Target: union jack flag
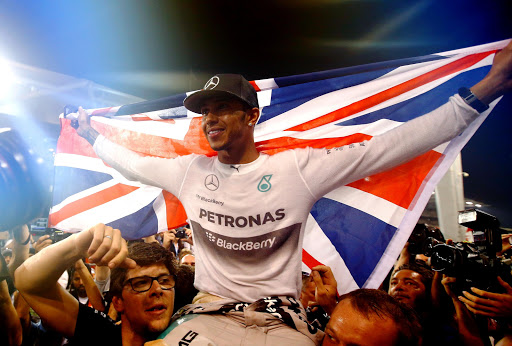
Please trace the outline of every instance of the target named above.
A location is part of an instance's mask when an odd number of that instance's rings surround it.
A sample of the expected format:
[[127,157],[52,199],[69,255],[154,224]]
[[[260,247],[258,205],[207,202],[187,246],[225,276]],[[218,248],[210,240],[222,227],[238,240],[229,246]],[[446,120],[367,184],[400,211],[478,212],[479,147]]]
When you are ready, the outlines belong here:
[[[363,141],[441,106],[462,86],[470,87],[482,79],[490,68],[495,53],[507,44],[509,40],[431,55],[287,77],[263,79],[251,82],[258,92],[261,116],[254,132],[258,149],[269,154],[300,147],[332,148]],[[363,287],[378,287],[395,261],[437,184],[462,148],[491,110],[484,113],[460,136],[394,169],[354,182],[332,192],[320,199],[311,210],[306,229],[303,251],[303,268],[307,269],[319,264],[330,265],[338,281],[340,293]],[[89,143],[82,139],[70,125],[72,115],[61,115],[61,132],[55,156],[55,185],[48,226],[75,233],[95,223],[101,222],[120,229],[126,239],[137,239],[186,224],[187,217],[179,201],[167,191],[127,180],[97,157]],[[108,138],[141,154],[169,158],[193,153],[211,156],[215,155],[201,132],[199,115],[186,110],[182,103],[187,93],[166,98],[117,107],[90,110],[92,126]]]

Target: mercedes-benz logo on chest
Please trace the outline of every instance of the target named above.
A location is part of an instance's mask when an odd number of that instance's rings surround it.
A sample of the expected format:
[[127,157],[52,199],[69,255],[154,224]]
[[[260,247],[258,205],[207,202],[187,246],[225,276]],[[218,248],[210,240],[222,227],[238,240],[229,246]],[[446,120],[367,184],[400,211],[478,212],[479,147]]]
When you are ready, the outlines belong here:
[[219,181],[218,177],[214,174],[210,174],[205,178],[205,182],[204,183],[206,188],[212,191],[214,191],[218,189],[219,187]]

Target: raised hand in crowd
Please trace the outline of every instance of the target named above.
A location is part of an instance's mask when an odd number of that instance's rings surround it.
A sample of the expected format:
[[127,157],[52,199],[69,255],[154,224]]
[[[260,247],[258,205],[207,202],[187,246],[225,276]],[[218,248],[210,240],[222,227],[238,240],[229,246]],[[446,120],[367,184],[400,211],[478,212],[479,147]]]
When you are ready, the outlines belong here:
[[29,257],[30,241],[30,232],[27,224],[23,224],[25,225],[17,226],[13,231],[15,234],[13,244],[13,249],[11,261],[9,263],[8,267],[10,276],[14,279],[14,273],[17,268]]
[[455,319],[457,323],[460,338],[464,345],[485,345],[479,331],[477,324],[473,316],[463,303],[461,302],[453,291],[451,287],[456,282],[456,278],[443,275],[443,278],[441,282],[444,287],[447,294],[452,300],[455,310]]
[[322,307],[330,316],[337,304],[337,282],[334,276],[330,267],[322,265],[320,265],[312,268],[311,276],[316,286],[315,295],[315,301],[308,304],[310,306],[318,305]]
[[495,318],[512,318],[512,287],[498,276],[498,280],[501,286],[505,289],[506,293],[495,293],[486,291],[473,287],[471,288],[472,294],[466,291],[459,298],[471,312],[480,315]]
[[33,245],[34,249],[35,249],[36,253],[40,251],[44,248],[52,244],[52,240],[50,239],[50,235],[46,234],[47,235],[43,235],[40,237],[38,239]]
[[189,243],[190,245],[194,245],[193,241],[193,237],[192,230],[190,228],[186,227],[185,230],[185,232],[187,236],[187,238],[184,238],[183,241]]
[[57,282],[63,272],[81,258],[88,257],[90,262],[100,265],[106,265],[112,268],[119,266],[134,268],[136,263],[127,257],[127,246],[119,230],[99,224],[45,248],[30,258],[17,269],[15,274],[17,287],[29,305],[47,322],[49,327],[66,336],[70,336],[74,334],[79,307],[78,301]]
[[105,307],[104,301],[102,295],[93,278],[91,274],[85,265],[82,259],[75,262],[75,270],[79,275],[85,288],[86,293],[90,303],[93,308],[104,313]]
[[176,231],[175,229],[171,229],[162,233],[162,246],[167,249],[169,250],[172,243],[176,241]]
[[510,243],[512,235],[512,234],[502,234],[502,250],[496,254],[501,257],[504,253],[512,248],[512,244]]
[[[11,345],[21,345],[23,332],[19,317],[11,301],[11,298],[8,291],[8,287],[6,281],[0,278],[0,344]],[[5,265],[4,261],[0,266]],[[8,268],[3,268],[6,272]]]

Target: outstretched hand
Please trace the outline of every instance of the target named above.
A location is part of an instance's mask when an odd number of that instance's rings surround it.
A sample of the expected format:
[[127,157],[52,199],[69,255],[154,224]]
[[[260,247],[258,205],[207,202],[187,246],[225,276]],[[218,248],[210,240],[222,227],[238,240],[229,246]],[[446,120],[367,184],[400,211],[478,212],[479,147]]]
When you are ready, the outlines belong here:
[[314,281],[316,286],[315,297],[316,304],[321,306],[330,316],[337,304],[337,282],[332,272],[331,268],[327,266],[320,265],[312,268],[311,275]]
[[484,79],[471,88],[472,92],[484,103],[488,104],[500,96],[512,90],[512,40],[510,43],[495,55],[491,69]]
[[76,130],[79,135],[84,138],[93,146],[99,134],[90,124],[90,115],[82,107],[78,107],[78,127]]
[[463,296],[458,297],[466,306],[473,313],[494,318],[499,317],[508,318],[512,318],[512,287],[506,282],[499,277],[497,278],[501,286],[505,288],[506,293],[497,293],[489,292],[476,288],[472,287],[471,290],[474,294],[464,291]]
[[132,259],[127,258],[128,251],[126,241],[123,239],[119,230],[103,224],[98,224],[76,235],[74,239],[75,248],[85,257],[89,257],[89,261],[98,265],[108,266],[110,268],[121,266],[129,268],[134,268],[136,264]]

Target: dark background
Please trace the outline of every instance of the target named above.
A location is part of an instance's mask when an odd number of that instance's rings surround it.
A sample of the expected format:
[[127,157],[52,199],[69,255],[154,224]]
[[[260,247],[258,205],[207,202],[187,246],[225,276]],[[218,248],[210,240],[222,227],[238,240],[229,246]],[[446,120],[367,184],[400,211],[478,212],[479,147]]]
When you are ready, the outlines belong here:
[[[226,72],[240,73],[250,80],[313,72],[380,61],[424,55],[512,38],[512,0],[484,1],[394,1],[390,0],[360,1],[325,0],[227,1],[201,0],[167,1],[138,0],[0,1],[0,55],[11,60],[92,81],[120,91],[147,99],[153,99],[200,88],[212,74]],[[482,210],[498,216],[503,226],[512,227],[512,185],[509,178],[512,167],[512,147],[510,141],[512,100],[510,95],[497,105],[501,111],[487,120],[463,151],[463,168],[470,176],[464,179],[466,198],[483,204]]]

